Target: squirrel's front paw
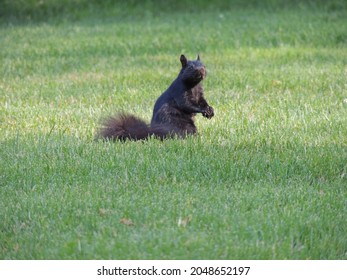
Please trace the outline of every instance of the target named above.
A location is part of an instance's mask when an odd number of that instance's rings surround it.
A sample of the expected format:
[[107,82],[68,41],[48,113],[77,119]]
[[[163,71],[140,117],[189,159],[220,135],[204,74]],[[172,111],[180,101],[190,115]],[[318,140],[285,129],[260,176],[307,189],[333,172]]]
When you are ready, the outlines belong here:
[[207,107],[202,113],[203,116],[209,119],[211,119],[214,115],[214,110],[211,106],[207,106]]

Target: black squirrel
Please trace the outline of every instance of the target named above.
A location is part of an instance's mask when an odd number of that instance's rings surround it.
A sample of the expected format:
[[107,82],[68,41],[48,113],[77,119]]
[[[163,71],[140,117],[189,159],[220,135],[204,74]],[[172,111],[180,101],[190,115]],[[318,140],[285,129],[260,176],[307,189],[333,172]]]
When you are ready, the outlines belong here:
[[181,70],[176,78],[169,87],[157,100],[154,106],[151,124],[147,126],[146,122],[131,114],[122,114],[106,119],[103,124],[98,133],[99,138],[104,138],[114,140],[141,140],[153,136],[162,139],[176,136],[184,138],[187,134],[195,134],[197,129],[194,123],[194,117],[197,113],[201,113],[206,118],[211,119],[214,115],[214,110],[203,97],[203,90],[201,82],[206,76],[206,68],[200,60],[199,54],[196,60],[189,60],[182,54],[180,58],[182,66]]

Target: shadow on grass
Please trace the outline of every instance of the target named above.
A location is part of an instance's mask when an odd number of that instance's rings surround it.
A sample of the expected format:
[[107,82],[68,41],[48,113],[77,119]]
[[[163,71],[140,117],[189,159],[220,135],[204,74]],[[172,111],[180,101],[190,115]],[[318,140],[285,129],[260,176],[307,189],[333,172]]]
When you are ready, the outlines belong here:
[[255,0],[247,1],[238,0],[228,1],[221,0],[213,1],[202,0],[194,1],[182,0],[178,1],[174,0],[165,1],[153,0],[139,1],[135,0],[127,1],[117,1],[107,0],[103,1],[93,0],[79,0],[75,1],[63,0],[49,0],[45,1],[37,0],[14,0],[10,1],[2,0],[0,3],[1,7],[0,14],[1,21],[20,24],[32,22],[35,23],[51,21],[74,21],[86,18],[96,18],[103,19],[107,18],[120,19],[151,18],[167,14],[178,13],[191,13],[211,11],[222,12],[227,10],[244,9],[262,9],[271,10],[299,8],[302,9],[324,9],[328,11],[339,11],[345,9],[347,5],[344,1],[337,0],[331,1],[293,0],[295,1],[277,0],[271,0],[259,1]]

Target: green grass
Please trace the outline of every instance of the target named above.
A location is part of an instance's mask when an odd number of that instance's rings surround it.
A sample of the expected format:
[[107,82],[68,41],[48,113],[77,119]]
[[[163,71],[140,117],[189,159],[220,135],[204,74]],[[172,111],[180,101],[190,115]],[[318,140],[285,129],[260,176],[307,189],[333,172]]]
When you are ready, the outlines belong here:
[[[143,8],[134,1],[128,5],[116,6],[110,0],[99,6],[96,1],[85,7],[82,0],[74,2],[76,6],[59,6],[62,1],[41,1],[40,8],[34,0],[26,6],[20,1],[5,1],[0,30],[0,259],[347,259],[346,223],[347,205],[347,9],[345,1],[318,2],[296,1],[289,5],[283,1],[247,2],[237,1],[227,4],[219,0],[216,5],[201,1],[195,8],[187,2],[180,2],[174,7],[176,1],[158,7],[156,1],[146,1]],[[149,121],[155,100],[175,78],[180,66],[179,57],[182,52],[192,59],[199,52],[208,69],[208,77],[204,83],[206,99],[215,109],[215,116],[211,121],[197,116],[198,136],[180,140],[114,143],[93,140],[101,118],[119,111],[132,112]],[[132,221],[132,226],[120,221]]]

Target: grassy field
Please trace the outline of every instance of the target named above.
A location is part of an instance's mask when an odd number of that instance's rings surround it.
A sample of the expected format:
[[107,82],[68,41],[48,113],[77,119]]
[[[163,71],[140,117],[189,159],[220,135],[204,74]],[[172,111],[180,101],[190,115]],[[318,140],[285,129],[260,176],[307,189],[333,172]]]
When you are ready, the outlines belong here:
[[[75,6],[67,1],[31,1],[4,1],[0,27],[0,259],[347,259],[347,29],[347,6],[345,1],[310,2],[298,1],[248,1],[216,1],[187,2],[169,1],[166,5],[151,1],[114,5],[110,0],[99,6],[96,1],[75,1]],[[155,100],[175,78],[180,68],[179,56],[182,52],[192,59],[199,53],[208,70],[208,76],[204,83],[206,99],[215,110],[215,117],[210,121],[197,115],[198,136],[180,140],[114,143],[93,140],[101,118],[120,111],[135,113],[149,122]]]

